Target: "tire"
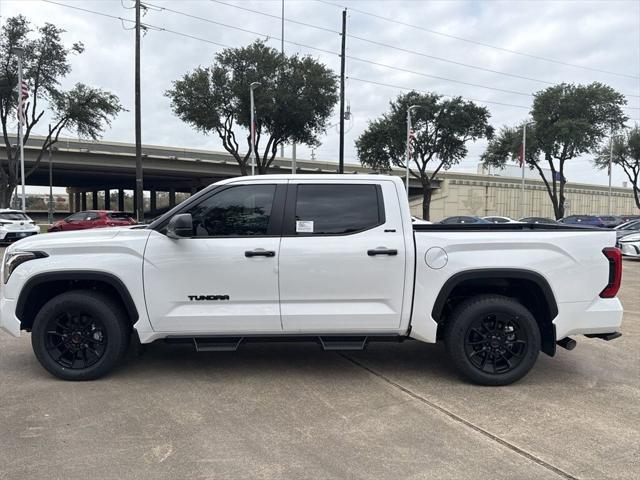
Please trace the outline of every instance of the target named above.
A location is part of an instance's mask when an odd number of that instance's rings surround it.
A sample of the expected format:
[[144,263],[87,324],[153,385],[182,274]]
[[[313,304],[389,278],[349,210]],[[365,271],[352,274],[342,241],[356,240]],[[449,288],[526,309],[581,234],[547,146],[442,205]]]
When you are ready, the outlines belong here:
[[445,326],[444,338],[446,349],[453,363],[459,372],[474,383],[490,386],[508,385],[522,378],[531,370],[537,359],[541,344],[540,329],[533,315],[521,304],[513,299],[498,295],[481,295],[469,299],[458,305]]
[[130,339],[130,330],[124,310],[108,296],[102,293],[89,290],[78,290],[63,293],[49,300],[40,310],[34,320],[31,339],[34,352],[41,365],[53,375],[65,380],[79,381],[96,379],[108,373],[125,355]]

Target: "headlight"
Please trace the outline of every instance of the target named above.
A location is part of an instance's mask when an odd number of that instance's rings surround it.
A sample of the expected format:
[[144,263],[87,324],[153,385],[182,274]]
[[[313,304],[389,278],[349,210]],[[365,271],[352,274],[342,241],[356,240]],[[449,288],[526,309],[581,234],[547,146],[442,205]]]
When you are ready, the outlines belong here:
[[635,234],[630,234],[622,237],[617,241],[621,242],[633,242],[640,241],[640,233],[633,233]]
[[7,252],[4,257],[3,274],[3,282],[6,284],[14,270],[21,264],[34,259],[47,257],[48,255],[43,252],[14,251],[11,252]]

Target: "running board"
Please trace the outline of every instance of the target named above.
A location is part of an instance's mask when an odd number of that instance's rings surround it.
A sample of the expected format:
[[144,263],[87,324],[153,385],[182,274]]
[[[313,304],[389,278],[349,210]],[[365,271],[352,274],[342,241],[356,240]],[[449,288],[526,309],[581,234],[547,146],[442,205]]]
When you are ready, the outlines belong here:
[[346,351],[364,350],[365,347],[368,340],[368,336],[324,336],[326,337],[319,336],[318,339],[324,351],[329,351],[348,350]]
[[197,352],[232,352],[237,350],[243,340],[243,337],[213,337],[209,338],[203,337],[198,338],[193,338],[194,345]]

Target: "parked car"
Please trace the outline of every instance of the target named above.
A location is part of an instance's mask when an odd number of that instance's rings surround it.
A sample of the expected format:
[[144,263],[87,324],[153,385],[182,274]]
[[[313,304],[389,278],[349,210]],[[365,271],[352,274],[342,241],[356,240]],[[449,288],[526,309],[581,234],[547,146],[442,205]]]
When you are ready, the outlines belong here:
[[40,233],[40,227],[26,214],[23,211],[10,209],[0,209],[0,243],[8,243],[33,235]]
[[437,223],[444,224],[489,224],[492,223],[480,217],[474,216],[451,216],[453,217],[448,217]]
[[640,258],[640,231],[636,231],[636,232],[628,234],[618,238],[617,243],[618,248],[622,251],[622,255],[632,257]]
[[625,221],[623,222],[628,222],[634,220],[640,220],[640,215],[622,215],[621,218]]
[[412,223],[415,224],[432,224],[432,222],[418,218],[419,217],[412,216],[411,219]]
[[600,219],[606,228],[614,228],[626,222],[620,217],[618,216],[599,216]]
[[519,222],[523,223],[544,224],[555,224],[559,223],[555,220],[550,218],[542,217],[527,217],[520,219]]
[[559,222],[565,224],[577,226],[593,227],[600,228],[605,228],[605,224],[603,222],[599,217],[590,215],[570,215],[570,216],[560,219]]
[[624,236],[631,234],[631,233],[640,232],[640,220],[632,220],[616,227],[614,229],[616,232],[617,238],[619,239]]
[[105,227],[126,226],[134,225],[137,223],[129,214],[125,212],[101,210],[90,210],[72,214],[63,220],[56,222],[49,228],[49,232],[80,230]]
[[520,223],[520,222],[510,218],[511,217],[499,216],[486,216],[481,218],[491,223],[497,224],[504,223]]
[[547,226],[517,224],[495,225],[482,220],[475,225],[412,224],[401,177],[374,175],[273,175],[229,178],[200,191],[150,225],[133,228],[90,230],[23,240],[7,248],[2,267],[4,285],[0,290],[0,327],[17,337],[27,329],[37,360],[52,374],[67,380],[90,380],[108,373],[124,356],[134,330],[142,344],[164,339],[187,342],[204,351],[234,350],[248,341],[263,341],[275,338],[318,342],[325,350],[361,349],[373,341],[401,341],[409,338],[428,343],[443,342],[454,366],[471,381],[487,385],[505,385],[520,379],[533,367],[540,352],[553,356],[557,347],[572,349],[577,342],[568,336],[584,334],[610,341],[618,337],[624,311],[617,296],[623,265],[613,230],[575,232],[575,227],[556,226],[552,235],[537,233]]

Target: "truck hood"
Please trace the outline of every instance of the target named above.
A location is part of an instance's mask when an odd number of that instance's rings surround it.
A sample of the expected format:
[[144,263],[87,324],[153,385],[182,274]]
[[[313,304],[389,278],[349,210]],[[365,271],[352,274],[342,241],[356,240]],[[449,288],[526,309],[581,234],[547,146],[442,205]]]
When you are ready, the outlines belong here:
[[7,252],[22,250],[34,250],[47,251],[53,249],[66,249],[78,247],[96,246],[97,247],[102,245],[107,246],[112,243],[119,243],[114,241],[117,237],[126,236],[127,238],[136,237],[148,237],[150,230],[143,228],[117,227],[110,228],[102,228],[63,232],[56,232],[41,234],[19,240],[8,247]]

